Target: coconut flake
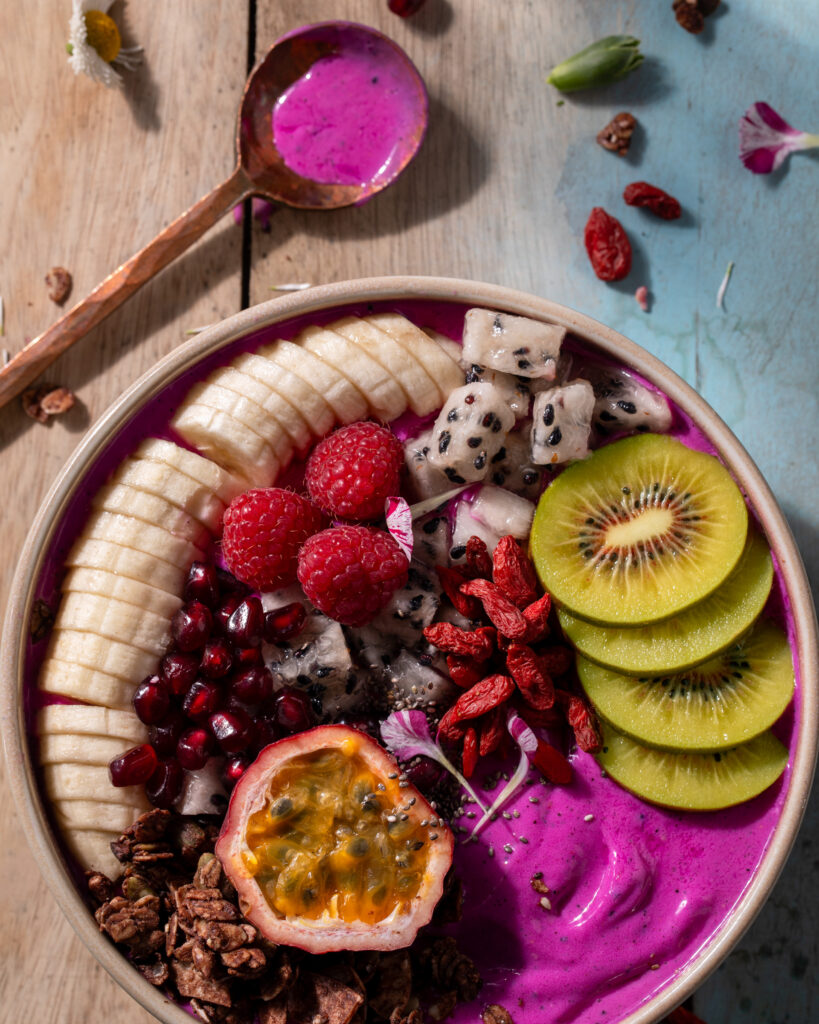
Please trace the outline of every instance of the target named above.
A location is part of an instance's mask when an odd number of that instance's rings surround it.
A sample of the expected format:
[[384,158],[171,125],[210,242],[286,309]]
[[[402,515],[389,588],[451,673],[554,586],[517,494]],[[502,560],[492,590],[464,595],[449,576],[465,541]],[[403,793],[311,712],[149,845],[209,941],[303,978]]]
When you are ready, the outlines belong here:
[[468,483],[429,498],[410,506],[411,520],[415,520],[440,507],[467,489],[474,486],[474,484]]
[[717,293],[716,302],[717,309],[724,309],[724,298],[734,267],[734,261],[730,261],[727,266],[726,271]]

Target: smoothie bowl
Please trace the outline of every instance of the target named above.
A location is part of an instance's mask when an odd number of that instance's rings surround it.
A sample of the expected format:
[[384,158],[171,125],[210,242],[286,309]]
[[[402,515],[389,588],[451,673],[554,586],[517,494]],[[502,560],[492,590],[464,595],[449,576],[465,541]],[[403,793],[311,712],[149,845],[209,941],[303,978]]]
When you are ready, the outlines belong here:
[[252,308],[213,327],[166,358],[123,396],[90,432],[54,486],[30,534],[16,578],[3,638],[3,737],[23,826],[47,881],[83,941],[116,980],[157,1018],[276,1022],[475,1020],[539,1024],[657,1021],[688,996],[729,952],[767,898],[793,842],[808,796],[816,757],[817,659],[815,616],[800,559],[782,515],[754,464],[715,413],[670,370],[624,337],[571,310],[511,290],[455,280],[393,278],[329,285]]

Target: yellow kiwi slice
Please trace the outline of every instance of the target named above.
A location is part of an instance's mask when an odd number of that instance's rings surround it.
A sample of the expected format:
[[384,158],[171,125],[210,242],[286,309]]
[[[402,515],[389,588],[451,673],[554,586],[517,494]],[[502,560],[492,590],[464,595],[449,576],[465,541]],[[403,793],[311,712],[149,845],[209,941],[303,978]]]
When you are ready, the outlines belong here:
[[701,602],[670,618],[650,625],[624,628],[597,625],[576,617],[563,608],[558,610],[559,621],[569,640],[584,657],[601,665],[628,675],[655,675],[679,672],[708,660],[737,642],[759,616],[768,598],[773,583],[773,566],[769,548],[763,537],[756,530],[750,531],[745,549],[734,571],[719,588]]
[[587,694],[601,716],[618,729],[643,744],[678,751],[713,751],[733,747],[763,733],[781,715],[792,698],[794,687],[794,672],[789,644],[782,630],[769,620],[763,620],[738,644],[703,664],[680,673],[656,677],[634,677],[620,674],[579,657],[577,661],[578,674]]
[[603,747],[596,757],[600,765],[610,777],[642,799],[662,806],[685,810],[717,810],[747,801],[761,793],[777,780],[787,765],[788,752],[785,746],[769,731],[744,744],[722,752],[706,753],[673,753],[642,746],[629,737],[603,724]]
[[715,457],[688,448],[675,439],[664,435],[643,434],[624,439],[596,451],[589,459],[571,465],[544,491],[537,508],[530,537],[531,553],[542,584],[559,603],[581,618],[609,625],[640,625],[669,618],[707,597],[726,579],[738,562],[745,545],[748,515],[743,496],[727,470]]

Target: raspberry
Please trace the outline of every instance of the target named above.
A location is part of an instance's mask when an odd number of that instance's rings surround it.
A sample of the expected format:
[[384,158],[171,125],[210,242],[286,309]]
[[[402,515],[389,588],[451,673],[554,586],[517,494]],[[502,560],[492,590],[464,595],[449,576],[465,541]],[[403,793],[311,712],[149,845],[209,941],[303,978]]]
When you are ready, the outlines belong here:
[[248,490],[233,500],[224,514],[222,544],[223,555],[230,571],[240,580],[259,590],[275,589],[295,582],[298,550],[306,539],[321,528],[323,522],[322,515],[309,500],[291,491],[279,488]]
[[394,592],[406,584],[409,562],[395,540],[387,532],[370,527],[348,525],[334,527],[313,535],[302,546],[298,559],[298,578],[309,600],[325,614],[341,623],[361,627],[371,621],[378,612],[388,604]]
[[397,438],[386,428],[372,422],[358,422],[338,429],[316,446],[307,462],[305,480],[311,498],[324,511],[334,516],[355,521],[369,521],[383,519],[385,498],[399,493],[400,470],[403,464],[403,448]]

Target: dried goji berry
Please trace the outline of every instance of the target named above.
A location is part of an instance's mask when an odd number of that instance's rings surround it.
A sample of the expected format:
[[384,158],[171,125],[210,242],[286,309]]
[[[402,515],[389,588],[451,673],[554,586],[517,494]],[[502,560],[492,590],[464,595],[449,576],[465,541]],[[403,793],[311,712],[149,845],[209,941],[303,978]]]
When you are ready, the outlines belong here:
[[477,718],[497,707],[509,698],[515,691],[514,681],[508,676],[500,674],[494,674],[483,679],[462,695],[458,699],[447,714],[452,713],[452,721],[458,723],[466,719]]
[[553,646],[538,652],[542,664],[545,670],[553,677],[563,675],[571,668],[574,663],[574,653],[568,648],[560,646]]
[[466,730],[464,736],[462,758],[463,773],[466,778],[470,778],[474,772],[477,763],[478,751],[477,733],[475,727],[469,726]]
[[448,655],[446,659],[449,674],[453,682],[462,689],[467,689],[485,677],[485,670],[471,658],[461,657],[454,655]]
[[573,730],[578,747],[583,751],[592,752],[599,750],[602,745],[602,738],[596,717],[588,704],[580,696],[558,689],[555,696],[566,714],[569,725]]
[[481,601],[485,614],[501,634],[510,639],[522,639],[527,633],[529,626],[522,612],[505,596],[501,592],[495,584],[486,579],[475,579],[462,585],[461,592],[476,597]]
[[632,255],[631,245],[625,231],[619,221],[610,215],[602,207],[594,207],[585,226],[584,239],[587,252],[596,276],[605,281],[616,281],[625,278],[631,269]]
[[452,743],[457,743],[462,739],[467,728],[456,721],[453,708],[450,708],[440,720],[437,731],[437,738],[446,740]]
[[466,562],[470,577],[489,579],[492,573],[492,562],[486,543],[480,538],[474,535],[468,539],[466,546]]
[[435,623],[424,628],[423,632],[424,638],[444,652],[462,656],[468,656],[480,661],[485,661],[494,653],[495,641],[495,631],[484,627],[471,631],[464,630],[450,623]]
[[627,185],[622,195],[627,205],[645,207],[660,218],[668,220],[678,219],[681,215],[680,203],[672,196],[663,190],[644,182],[635,182]]
[[533,643],[545,637],[549,632],[548,620],[551,608],[551,596],[547,592],[538,599],[525,607],[522,612],[527,627],[522,638],[528,643]]
[[537,710],[526,704],[521,697],[519,700],[515,701],[515,709],[523,719],[530,727],[549,728],[564,725],[564,719],[556,706],[545,710]]
[[463,569],[456,567],[447,567],[436,565],[435,570],[441,583],[442,589],[458,612],[469,619],[475,619],[479,617],[481,610],[481,606],[477,599],[461,593],[460,586],[470,578]]
[[481,723],[479,750],[480,756],[484,757],[496,751],[499,747],[504,736],[506,735],[505,717],[503,712],[499,707],[484,717]]
[[543,740],[539,740],[537,750],[533,756],[532,761],[546,779],[556,784],[568,784],[572,778],[572,768],[566,758],[555,748]]
[[532,565],[513,536],[504,536],[498,543],[493,554],[493,566],[492,579],[504,595],[518,607],[523,608],[537,599],[537,578]]
[[520,644],[514,644],[509,647],[506,658],[507,667],[527,704],[539,711],[553,707],[555,700],[555,690],[550,676],[543,668],[542,662],[530,647]]

